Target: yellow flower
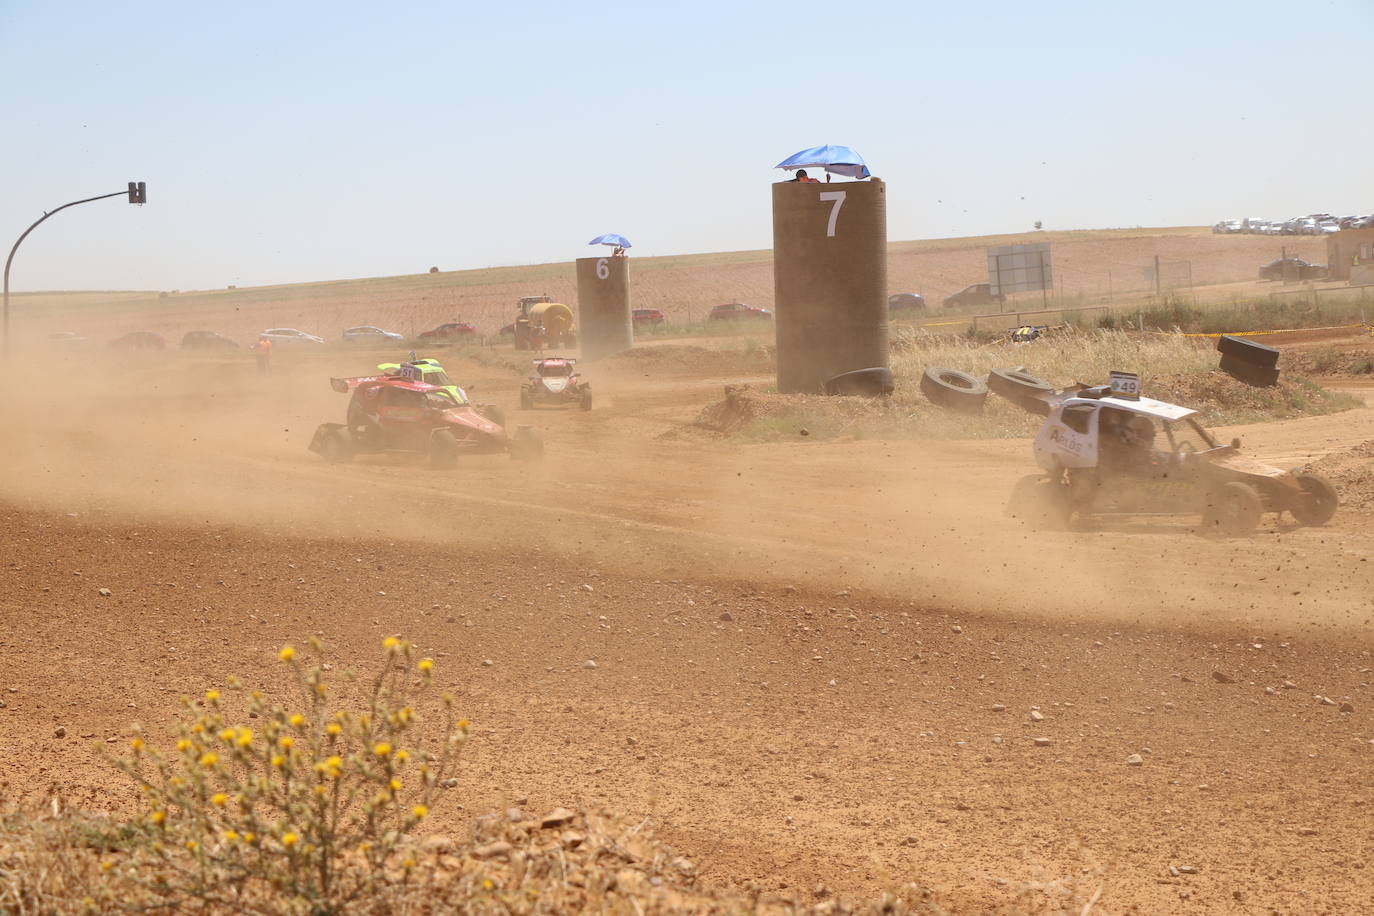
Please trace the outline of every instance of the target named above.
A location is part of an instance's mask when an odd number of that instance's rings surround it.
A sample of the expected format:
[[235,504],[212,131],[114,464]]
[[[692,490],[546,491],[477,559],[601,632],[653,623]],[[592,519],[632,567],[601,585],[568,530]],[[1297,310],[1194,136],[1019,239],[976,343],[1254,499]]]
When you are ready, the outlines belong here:
[[218,761],[217,755],[213,752],[207,752],[201,756],[199,762],[201,766],[209,768],[215,766]]
[[415,860],[411,858],[406,858],[402,863],[403,868],[407,870],[414,868],[416,864]]
[[236,734],[235,730],[232,728],[225,728],[219,733],[218,737],[225,742],[229,742],[233,740]]
[[469,727],[470,722],[466,718],[462,718],[457,722],[457,726],[459,730],[463,731],[467,731]]
[[211,703],[217,703],[220,697],[219,690],[208,690],[205,696],[206,700]]
[[383,647],[388,650],[394,652],[399,646],[399,641],[395,636],[391,636],[384,639],[383,643]]
[[288,721],[294,728],[300,728],[304,726],[306,720],[303,715],[298,713],[291,715]]
[[188,739],[183,739],[178,740],[176,747],[179,752],[185,752],[191,749],[193,743]]
[[404,787],[401,781],[393,778],[389,783],[389,787],[393,792],[399,791]]
[[160,825],[165,822],[167,816],[165,811],[160,809],[152,812],[149,819],[156,825]]
[[320,696],[324,696],[326,692],[326,688],[325,684],[321,683],[314,684],[314,690],[316,694]]
[[224,793],[217,793],[210,797],[210,802],[217,807],[222,807],[227,803],[228,799],[227,795]]
[[341,734],[342,728],[337,722],[332,722],[327,725],[326,730],[329,735],[336,737]]
[[376,756],[384,758],[390,755],[392,751],[392,746],[386,742],[379,742],[374,747],[374,752]]
[[395,752],[395,760],[399,763],[404,763],[408,760],[409,754],[405,749],[401,749]]
[[237,742],[239,746],[245,748],[250,746],[253,740],[253,733],[248,727],[239,727],[237,737]]
[[289,663],[295,658],[296,650],[291,645],[286,645],[278,653],[279,660],[285,663]]
[[100,868],[102,872],[107,872],[111,871],[114,867],[114,863],[108,860],[100,862]]
[[281,755],[276,755],[271,758],[272,767],[283,768],[286,762],[286,758]]
[[129,744],[135,753],[141,752],[144,747],[144,741],[139,737],[134,737]]
[[287,832],[282,837],[282,845],[289,848],[295,845],[299,839],[298,835],[292,832]]
[[231,829],[229,829],[224,831],[223,835],[225,840],[230,843],[236,843],[240,838],[238,833]]
[[198,847],[198,843],[194,840],[188,840],[184,843],[187,849],[194,852]]
[[278,745],[285,750],[289,750],[293,745],[294,741],[292,737],[288,736],[284,736],[278,739]]
[[252,844],[256,841],[256,835],[251,832],[246,832],[243,836],[243,840],[245,843]]
[[426,673],[430,672],[433,669],[434,663],[431,658],[423,658],[418,664],[418,668],[421,672]]
[[493,882],[489,879],[484,879],[482,883],[482,888],[488,891],[492,890],[494,886]]
[[428,813],[428,808],[424,805],[420,804],[413,807],[412,814],[416,819],[423,819]]
[[328,794],[328,790],[326,786],[321,784],[315,786],[314,789],[315,794],[320,797],[324,797]]

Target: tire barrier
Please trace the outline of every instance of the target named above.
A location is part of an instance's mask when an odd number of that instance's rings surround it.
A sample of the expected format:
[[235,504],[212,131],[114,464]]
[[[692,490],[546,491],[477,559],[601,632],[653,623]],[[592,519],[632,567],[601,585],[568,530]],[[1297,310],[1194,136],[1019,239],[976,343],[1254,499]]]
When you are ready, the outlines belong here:
[[1216,349],[1224,356],[1228,356],[1253,365],[1265,368],[1276,368],[1280,354],[1278,350],[1253,340],[1223,334],[1217,341]]
[[1280,373],[1279,368],[1259,366],[1234,356],[1224,355],[1220,358],[1219,368],[1237,380],[1254,387],[1271,387],[1277,384]]
[[874,367],[843,373],[832,377],[825,382],[824,388],[826,395],[879,397],[891,395],[895,390],[895,382],[892,371],[885,367]]
[[919,388],[929,401],[935,405],[960,412],[974,414],[981,413],[988,395],[988,386],[984,381],[961,371],[940,367],[929,367],[923,373]]
[[1025,371],[1025,367],[991,369],[987,379],[987,386],[989,390],[1027,411],[1041,416],[1048,415],[1050,409],[1047,398],[1057,390],[1047,381],[1034,376]]

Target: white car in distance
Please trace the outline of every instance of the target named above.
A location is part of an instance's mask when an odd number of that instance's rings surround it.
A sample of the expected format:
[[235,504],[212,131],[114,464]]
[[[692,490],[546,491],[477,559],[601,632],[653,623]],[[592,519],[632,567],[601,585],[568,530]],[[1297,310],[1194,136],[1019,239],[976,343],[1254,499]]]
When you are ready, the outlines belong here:
[[373,326],[358,326],[342,331],[342,339],[349,343],[390,343],[402,341],[406,338],[401,334],[392,332]]
[[287,328],[276,328],[262,331],[258,337],[265,338],[275,344],[317,344],[321,345],[325,343],[324,338],[306,333],[297,329]]

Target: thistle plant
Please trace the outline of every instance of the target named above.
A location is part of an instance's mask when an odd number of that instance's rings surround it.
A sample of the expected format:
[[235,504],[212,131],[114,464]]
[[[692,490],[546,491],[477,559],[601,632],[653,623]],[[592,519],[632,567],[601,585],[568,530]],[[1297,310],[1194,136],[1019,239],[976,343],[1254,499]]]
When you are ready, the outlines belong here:
[[298,708],[272,704],[260,691],[247,691],[237,678],[199,698],[184,698],[175,751],[155,751],[140,731],[131,740],[132,755],[115,763],[137,781],[146,798],[143,839],[107,857],[101,865],[147,892],[145,901],[123,901],[140,909],[284,912],[333,915],[362,900],[373,907],[389,895],[402,896],[416,866],[415,845],[409,835],[429,814],[438,787],[447,780],[466,739],[468,722],[454,717],[452,697],[441,693],[439,723],[422,729],[416,706],[433,691],[433,660],[414,659],[411,644],[392,637],[383,642],[384,659],[358,710],[350,711],[335,702],[321,643],[311,638],[308,661],[289,644],[277,653],[301,692]]

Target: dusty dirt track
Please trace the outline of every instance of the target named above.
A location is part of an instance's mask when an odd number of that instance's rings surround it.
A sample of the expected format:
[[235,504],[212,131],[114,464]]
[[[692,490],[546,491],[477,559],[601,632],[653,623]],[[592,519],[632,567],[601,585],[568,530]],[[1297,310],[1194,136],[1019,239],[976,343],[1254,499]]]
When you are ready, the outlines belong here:
[[[323,379],[367,370],[367,356],[328,354],[285,361],[265,380],[240,361],[152,357],[109,364],[101,386],[40,384],[0,407],[0,502],[5,534],[0,565],[0,779],[29,799],[54,791],[83,806],[125,807],[133,796],[91,750],[135,720],[165,726],[180,696],[234,675],[271,684],[273,648],[321,631],[348,664],[365,665],[385,634],[407,634],[435,657],[477,728],[463,783],[441,828],[521,794],[535,807],[596,802],[655,817],[664,836],[702,863],[709,881],[862,893],[912,877],[935,886],[956,909],[978,911],[1005,899],[1021,882],[1064,877],[1101,892],[1104,911],[1357,912],[1374,905],[1374,743],[1371,709],[1374,528],[1365,514],[1343,513],[1326,529],[1273,528],[1245,542],[1201,538],[1174,520],[1055,535],[1032,535],[1000,517],[1008,486],[1030,466],[1027,442],[814,442],[745,446],[688,435],[661,439],[737,376],[637,358],[591,369],[599,398],[593,413],[538,411],[549,459],[533,473],[500,457],[474,458],[452,473],[386,459],[328,468],[303,449],[315,424],[344,410]],[[1291,465],[1374,437],[1374,409],[1239,430],[1251,452]],[[449,368],[513,415],[518,374],[464,361]],[[4,383],[40,378],[39,366],[11,367]]]

